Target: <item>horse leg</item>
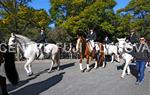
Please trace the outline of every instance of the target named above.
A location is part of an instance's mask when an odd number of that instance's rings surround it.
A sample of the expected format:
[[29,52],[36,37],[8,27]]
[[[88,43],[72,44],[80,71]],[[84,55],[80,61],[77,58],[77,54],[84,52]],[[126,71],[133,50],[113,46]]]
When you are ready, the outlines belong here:
[[105,68],[107,63],[106,61],[106,57],[104,55],[104,59],[102,67]]
[[98,64],[100,61],[100,52],[98,50],[98,54],[97,52],[96,57],[94,69],[97,69]]
[[60,68],[60,56],[59,52],[58,52],[55,58],[57,65],[57,69],[59,72]]
[[114,61],[114,54],[112,54],[111,59],[111,63],[115,62]]
[[87,58],[86,63],[87,65],[86,70],[87,68],[86,72],[89,72],[90,68],[89,67],[89,56],[86,56],[86,60]]
[[120,64],[120,59],[118,54],[116,54],[117,60]]
[[145,66],[146,68],[150,68],[148,67],[149,63],[149,62],[147,62]]
[[79,67],[81,72],[83,72],[82,61],[82,53],[80,56]]
[[60,60],[58,59],[56,59],[57,67],[58,72],[60,69]]
[[50,73],[54,64],[54,60],[52,60],[51,63],[51,65],[48,71],[48,73]]
[[6,79],[5,77],[0,76],[0,86],[2,91],[2,95],[9,95],[7,90]]
[[124,78],[127,68],[129,64],[129,61],[126,60],[125,65],[122,72],[121,78]]
[[31,76],[33,74],[31,68],[31,64],[30,66],[31,62],[33,62],[34,59],[32,58],[28,58],[26,64],[25,62],[24,69],[26,70],[27,76]]
[[55,62],[55,57],[57,56],[53,55],[52,56],[51,61],[52,59],[51,64],[51,65],[48,71],[48,73],[50,73]]
[[98,69],[97,68],[98,61],[96,59],[94,69]]
[[33,74],[31,67],[32,67],[32,66],[30,63],[28,66],[30,76],[31,75]]
[[130,75],[131,74],[129,64],[127,67],[127,74]]

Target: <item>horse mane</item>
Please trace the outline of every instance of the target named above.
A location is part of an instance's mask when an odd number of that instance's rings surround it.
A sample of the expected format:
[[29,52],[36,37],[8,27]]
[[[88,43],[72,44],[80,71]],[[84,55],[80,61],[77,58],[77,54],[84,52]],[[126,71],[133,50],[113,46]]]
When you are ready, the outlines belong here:
[[83,40],[82,41],[86,43],[86,39],[82,36],[79,37]]
[[14,34],[16,35],[16,37],[24,39],[24,40],[30,42],[34,42],[32,40],[24,36],[18,34]]
[[84,58],[85,57],[86,45],[86,39],[82,36],[80,36],[79,39],[81,39],[82,47],[82,57]]

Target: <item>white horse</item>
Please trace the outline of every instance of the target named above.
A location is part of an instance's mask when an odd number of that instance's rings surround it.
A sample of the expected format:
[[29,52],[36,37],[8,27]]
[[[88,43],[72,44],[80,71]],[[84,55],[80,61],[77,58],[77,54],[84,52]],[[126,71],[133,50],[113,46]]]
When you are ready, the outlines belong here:
[[125,63],[122,73],[121,78],[124,78],[125,76],[126,71],[127,69],[127,74],[130,74],[130,70],[129,65],[133,59],[133,56],[129,53],[130,51],[126,49],[134,50],[133,49],[133,45],[131,43],[127,43],[125,40],[127,39],[125,38],[116,39],[118,40],[118,49],[119,47],[118,51],[121,55],[123,59],[125,62]]
[[51,61],[52,59],[51,65],[48,71],[49,72],[51,72],[52,68],[55,62],[56,63],[57,63],[58,68],[57,69],[59,70],[60,59],[59,58],[59,47],[57,45],[53,44],[48,44],[45,46],[44,47],[44,54],[42,50],[40,50],[42,49],[37,46],[40,44],[41,46],[41,43],[37,43],[36,43],[32,41],[28,38],[24,36],[16,34],[13,34],[12,32],[10,39],[9,37],[9,41],[8,45],[13,46],[17,44],[19,45],[19,47],[23,53],[23,55],[26,59],[26,64],[25,62],[24,69],[26,70],[27,76],[31,76],[33,73],[31,68],[31,64],[35,59],[40,58],[38,59],[42,59],[46,56],[44,55],[51,56]]
[[[114,61],[115,58],[119,63],[120,61],[120,60],[118,52],[118,47],[112,44],[105,44],[103,45],[104,49],[104,54],[107,55],[111,55],[111,63],[115,62]],[[103,63],[103,67],[107,66],[106,65],[106,58],[105,58]]]

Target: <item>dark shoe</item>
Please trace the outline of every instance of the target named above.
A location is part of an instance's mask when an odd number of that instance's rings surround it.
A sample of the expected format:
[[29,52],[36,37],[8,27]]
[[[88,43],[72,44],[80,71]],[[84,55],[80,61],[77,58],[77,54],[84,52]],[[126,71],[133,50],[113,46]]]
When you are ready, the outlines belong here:
[[139,81],[137,81],[136,80],[135,85],[139,85]]
[[144,82],[145,81],[141,81],[141,83],[140,81],[138,85],[142,85]]

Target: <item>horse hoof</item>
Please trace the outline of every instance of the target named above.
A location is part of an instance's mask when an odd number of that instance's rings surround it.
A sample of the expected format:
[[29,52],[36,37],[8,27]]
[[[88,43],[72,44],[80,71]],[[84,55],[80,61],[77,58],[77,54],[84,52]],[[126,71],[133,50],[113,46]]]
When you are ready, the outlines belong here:
[[51,73],[51,70],[49,70],[48,73]]
[[126,74],[128,75],[132,74],[130,73]]
[[90,70],[91,69],[87,69],[86,72],[89,72]]
[[33,73],[27,73],[27,75],[28,77],[33,75]]
[[122,76],[119,78],[124,79],[124,77]]
[[98,67],[94,67],[94,70],[98,69],[96,68]]
[[57,68],[57,71],[60,71],[60,68]]
[[83,73],[85,71],[83,70],[79,70]]
[[33,72],[28,73],[31,75],[33,75]]

